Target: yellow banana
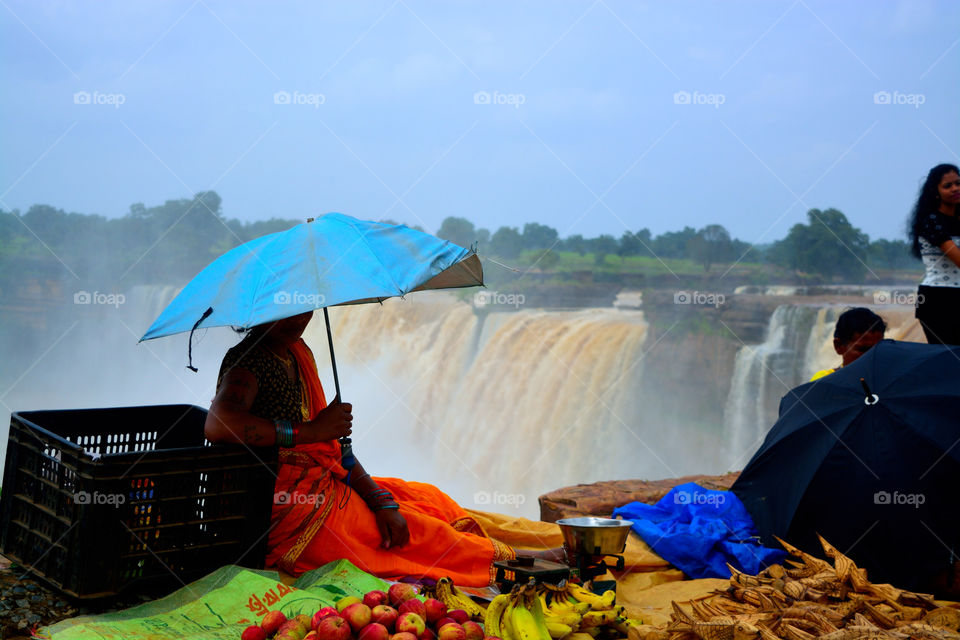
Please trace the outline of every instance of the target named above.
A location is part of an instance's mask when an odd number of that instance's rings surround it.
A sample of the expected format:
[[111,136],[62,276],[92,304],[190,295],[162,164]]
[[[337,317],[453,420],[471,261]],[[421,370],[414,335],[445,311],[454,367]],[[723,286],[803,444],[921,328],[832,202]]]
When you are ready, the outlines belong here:
[[534,586],[531,584],[527,591],[525,603],[532,614],[537,625],[541,640],[550,640],[551,636],[547,627],[546,619]]
[[642,620],[638,619],[628,618],[623,620],[619,620],[612,625],[619,631],[625,635],[628,635],[630,627],[640,626],[644,624]]
[[502,638],[501,625],[501,620],[503,613],[510,601],[510,594],[500,594],[493,598],[488,606],[484,616],[484,625],[485,635],[498,637]]
[[[579,585],[568,583],[567,586],[567,593],[580,602],[589,603],[593,609],[603,608],[605,601],[603,597],[593,593]],[[608,607],[611,605],[605,605]]]
[[484,617],[484,609],[477,604],[468,596],[455,587],[452,581],[449,577],[444,577],[437,581],[436,589],[437,595],[439,600],[448,606],[448,609],[463,609],[470,617],[479,619]]
[[594,610],[584,614],[581,622],[581,626],[587,628],[597,627],[614,624],[623,611],[623,607],[615,609],[610,609],[599,611]]
[[[508,596],[509,600],[502,614],[500,628],[502,640],[519,640],[517,632],[514,625],[513,612],[516,605],[514,596]],[[488,635],[486,629],[484,634]]]
[[564,638],[572,633],[573,633],[573,628],[566,624],[551,622],[547,620],[546,627],[551,638],[556,639]]
[[517,640],[544,640],[542,633],[549,635],[545,628],[542,632],[532,612],[524,606],[522,602],[519,602],[512,610],[511,619],[513,626],[517,633]]
[[582,615],[574,611],[570,611],[560,614],[547,610],[544,616],[547,623],[565,624],[575,629],[579,626],[582,618]]
[[601,599],[601,606],[604,608],[609,608],[614,606],[616,599],[616,592],[612,590],[607,590],[602,594]]
[[581,615],[592,609],[590,603],[583,603],[575,600],[571,601],[564,598],[559,600],[555,599],[545,611],[545,615],[562,615],[573,612]]

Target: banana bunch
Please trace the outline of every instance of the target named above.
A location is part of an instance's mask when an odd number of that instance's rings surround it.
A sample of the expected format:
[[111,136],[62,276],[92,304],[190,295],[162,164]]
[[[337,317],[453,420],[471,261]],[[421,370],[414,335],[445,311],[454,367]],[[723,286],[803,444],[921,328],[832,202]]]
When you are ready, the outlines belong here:
[[623,607],[614,607],[615,592],[609,591],[600,597],[575,584],[564,583],[559,586],[545,585],[537,586],[531,583],[525,586],[516,585],[511,593],[496,596],[488,607],[484,619],[485,632],[487,636],[494,636],[508,640],[593,640],[602,634],[606,637],[617,638],[626,636],[629,627],[640,623],[636,620],[629,620],[623,617]]
[[477,604],[467,595],[458,589],[449,577],[443,577],[437,581],[435,589],[435,597],[446,605],[449,610],[461,609],[471,616],[472,619],[479,620],[484,618],[485,614],[484,608]]

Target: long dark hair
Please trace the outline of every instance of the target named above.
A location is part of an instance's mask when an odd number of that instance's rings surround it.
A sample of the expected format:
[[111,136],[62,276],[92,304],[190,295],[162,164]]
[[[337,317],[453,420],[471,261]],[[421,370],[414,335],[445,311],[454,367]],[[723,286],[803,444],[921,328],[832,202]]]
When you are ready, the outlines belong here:
[[915,257],[921,258],[918,232],[921,221],[924,216],[938,209],[939,205],[939,198],[938,185],[946,174],[952,172],[960,174],[960,170],[957,166],[945,163],[937,165],[930,170],[925,181],[922,186],[908,222],[907,234],[911,242],[911,251]]

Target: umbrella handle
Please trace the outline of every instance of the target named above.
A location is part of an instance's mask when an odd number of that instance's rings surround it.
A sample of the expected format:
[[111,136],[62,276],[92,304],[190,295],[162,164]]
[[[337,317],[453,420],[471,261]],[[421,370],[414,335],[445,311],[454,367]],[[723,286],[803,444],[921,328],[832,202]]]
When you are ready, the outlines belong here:
[[[323,308],[328,340],[329,349],[336,391],[336,397],[340,400],[340,388],[333,345],[332,334],[327,306]],[[348,437],[343,437],[339,439],[341,447],[341,465],[349,471],[356,465],[356,460],[352,452],[352,440]]]

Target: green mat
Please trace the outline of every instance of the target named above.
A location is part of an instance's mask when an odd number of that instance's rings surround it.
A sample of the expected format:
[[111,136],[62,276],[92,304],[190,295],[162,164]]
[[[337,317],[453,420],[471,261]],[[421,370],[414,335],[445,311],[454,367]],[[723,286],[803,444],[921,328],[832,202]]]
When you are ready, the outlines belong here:
[[253,624],[258,624],[267,610],[281,610],[289,617],[303,613],[311,615],[324,606],[330,606],[344,596],[361,596],[370,590],[386,590],[390,583],[362,571],[346,560],[339,560],[304,574],[291,586],[284,585],[276,572],[251,570],[236,566],[226,566],[164,598],[119,612],[72,618],[41,630],[35,637],[56,640],[150,640],[191,638],[197,640],[237,640],[244,629]]

